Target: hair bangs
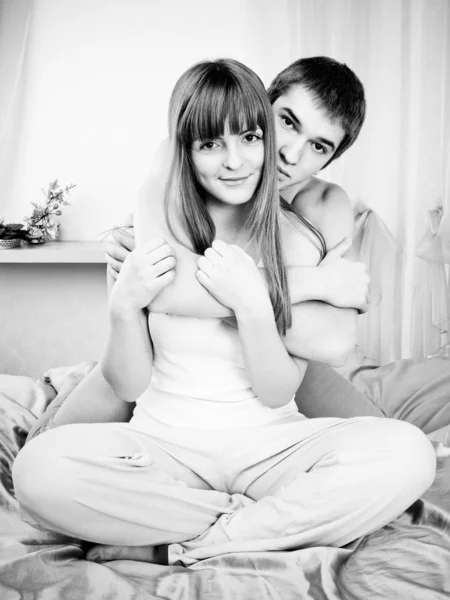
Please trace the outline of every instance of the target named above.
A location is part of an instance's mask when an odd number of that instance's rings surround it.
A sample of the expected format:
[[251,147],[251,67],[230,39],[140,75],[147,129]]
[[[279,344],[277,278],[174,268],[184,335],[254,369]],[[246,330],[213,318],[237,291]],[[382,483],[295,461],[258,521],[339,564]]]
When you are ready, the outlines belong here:
[[218,138],[224,135],[226,125],[233,136],[246,131],[254,131],[259,127],[263,128],[266,121],[263,105],[250,86],[242,85],[229,73],[220,72],[214,77],[210,75],[197,90],[190,100],[183,116],[180,120],[177,134],[181,143],[187,147],[197,140],[210,140]]

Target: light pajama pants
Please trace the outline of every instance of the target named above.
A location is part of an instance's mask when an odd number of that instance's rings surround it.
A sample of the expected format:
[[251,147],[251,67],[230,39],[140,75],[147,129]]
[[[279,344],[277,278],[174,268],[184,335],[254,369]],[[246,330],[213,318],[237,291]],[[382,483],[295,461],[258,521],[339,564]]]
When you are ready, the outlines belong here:
[[169,543],[169,563],[189,565],[199,560],[228,552],[278,550],[320,545],[341,546],[388,523],[412,504],[433,482],[435,471],[434,449],[423,433],[412,425],[398,421],[365,417],[347,420],[331,419],[305,419],[300,415],[291,415],[268,425],[230,430],[204,430],[162,425],[156,421],[149,434],[128,423],[66,425],[46,432],[28,443],[18,455],[13,471],[16,494],[25,518],[33,524],[95,543],[136,546]]

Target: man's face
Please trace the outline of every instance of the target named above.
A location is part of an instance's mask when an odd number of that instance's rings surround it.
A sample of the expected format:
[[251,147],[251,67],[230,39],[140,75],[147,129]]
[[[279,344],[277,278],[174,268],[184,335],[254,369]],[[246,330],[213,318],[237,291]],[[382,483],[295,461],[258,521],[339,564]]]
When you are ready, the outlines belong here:
[[279,189],[282,190],[305,181],[320,170],[333,156],[344,137],[345,133],[339,122],[330,120],[323,109],[319,107],[311,92],[298,83],[288,89],[286,93],[279,97],[272,106],[275,119],[277,150],[278,157],[277,161]]

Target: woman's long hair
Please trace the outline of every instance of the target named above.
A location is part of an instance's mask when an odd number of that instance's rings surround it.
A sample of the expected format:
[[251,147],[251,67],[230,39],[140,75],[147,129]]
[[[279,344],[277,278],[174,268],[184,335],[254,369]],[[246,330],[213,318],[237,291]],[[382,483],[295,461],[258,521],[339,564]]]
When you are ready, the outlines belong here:
[[259,77],[246,66],[231,58],[198,63],[184,73],[178,81],[171,96],[169,111],[169,134],[172,148],[171,165],[165,195],[165,212],[167,224],[173,236],[182,243],[175,226],[176,218],[181,217],[181,224],[196,253],[203,254],[215,239],[215,225],[209,214],[202,196],[202,189],[196,179],[191,160],[191,146],[194,141],[215,139],[223,135],[227,123],[231,134],[238,134],[244,131],[262,130],[265,154],[261,177],[255,192],[246,224],[258,249],[265,269],[269,292],[278,330],[283,336],[292,323],[290,299],[280,233],[280,205],[277,187],[275,134],[272,109],[267,94]]

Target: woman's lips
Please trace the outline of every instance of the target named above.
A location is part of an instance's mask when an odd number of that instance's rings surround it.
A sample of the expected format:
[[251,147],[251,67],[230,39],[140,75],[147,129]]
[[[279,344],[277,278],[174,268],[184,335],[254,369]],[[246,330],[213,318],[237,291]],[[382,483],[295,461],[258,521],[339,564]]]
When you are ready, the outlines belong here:
[[234,187],[240,185],[246,181],[249,177],[250,176],[244,176],[246,177],[232,178],[220,178],[220,180],[226,184],[226,185]]

